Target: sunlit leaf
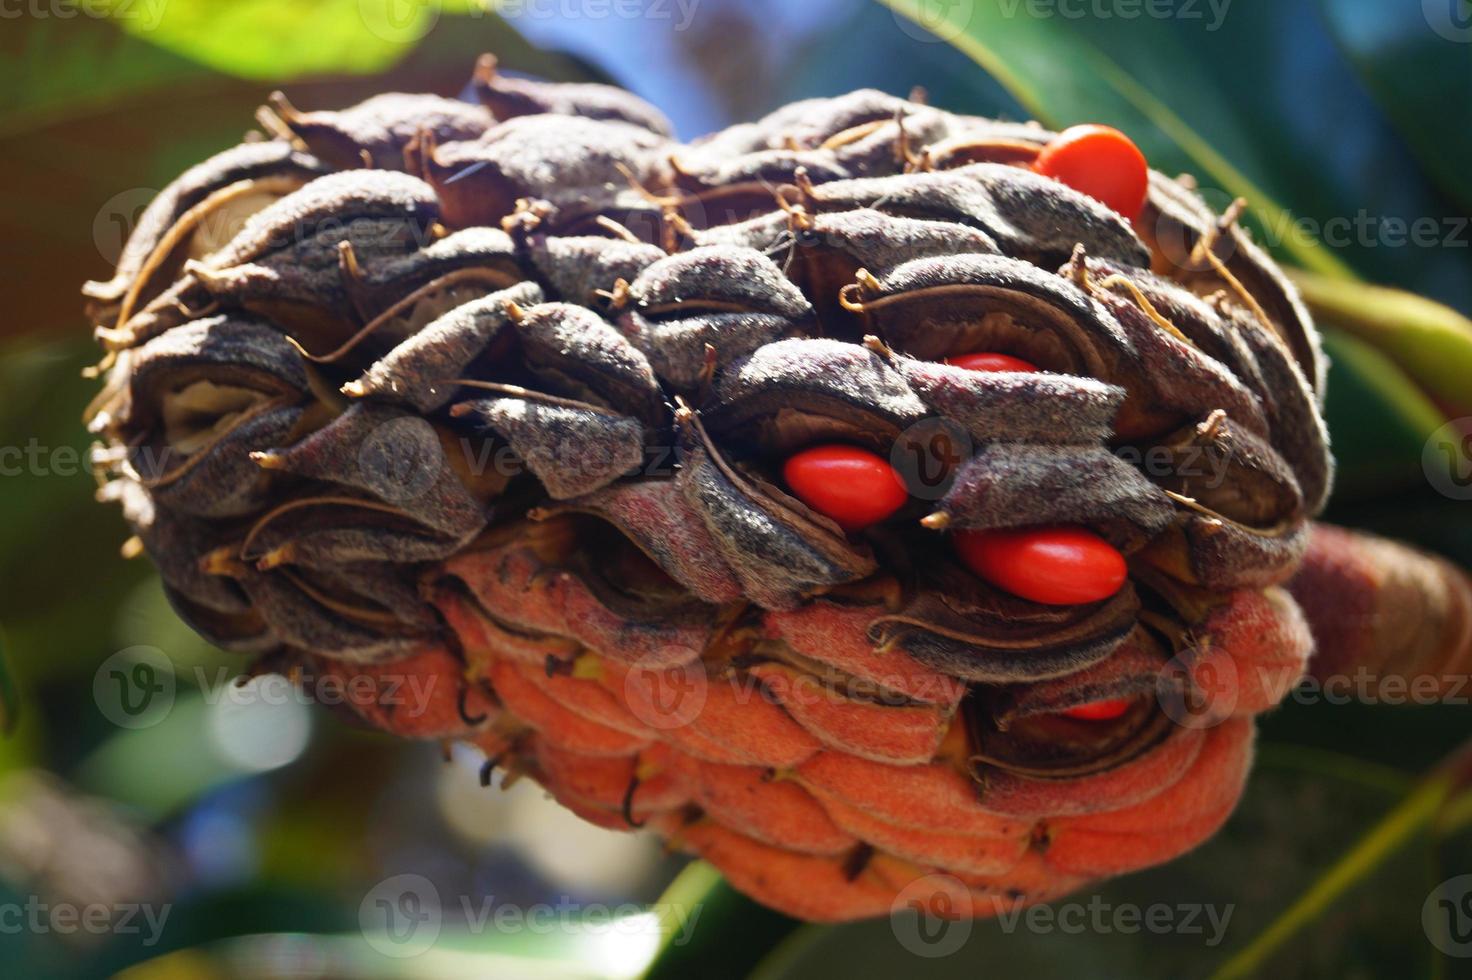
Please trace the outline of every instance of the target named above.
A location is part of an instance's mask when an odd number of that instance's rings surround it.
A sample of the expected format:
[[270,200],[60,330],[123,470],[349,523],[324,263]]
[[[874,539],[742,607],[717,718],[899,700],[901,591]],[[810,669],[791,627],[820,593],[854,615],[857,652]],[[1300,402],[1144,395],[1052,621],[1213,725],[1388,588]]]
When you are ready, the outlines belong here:
[[1256,976],[1273,955],[1349,890],[1363,880],[1407,845],[1424,837],[1449,799],[1468,781],[1467,767],[1472,760],[1472,743],[1426,779],[1387,815],[1368,830],[1353,847],[1328,869],[1265,930],[1237,952],[1213,976],[1213,980],[1234,980]]
[[108,0],[107,5],[117,23],[128,33],[225,73],[256,79],[284,80],[307,74],[334,72],[365,74],[387,69],[430,32],[440,16],[475,11],[492,31],[501,21],[484,13],[484,7],[467,0],[306,0],[288,5],[272,0],[234,0],[227,4],[201,0]]
[[1329,278],[1309,273],[1296,273],[1294,278],[1318,321],[1342,329],[1387,355],[1430,395],[1455,414],[1472,414],[1472,320],[1444,305],[1404,291]]
[[665,915],[665,929],[658,953],[641,980],[679,980],[698,975],[706,980],[745,979],[755,964],[801,923],[760,905],[733,889],[712,866],[700,860],[688,864],[657,902],[660,908],[675,910],[678,915]]
[[[984,0],[963,4],[941,4],[928,0],[882,0],[897,12],[950,40],[1005,85],[1018,101],[1042,122],[1057,127],[1085,121],[1113,124],[1136,137],[1158,168],[1184,162],[1232,195],[1245,197],[1267,225],[1292,226],[1292,213],[1273,199],[1189,123],[1187,118],[1233,119],[1216,94],[1220,86],[1182,44],[1155,22],[1131,19],[1131,33],[1148,32],[1149,60],[1133,62],[1128,67],[1112,59],[1084,30],[1099,30],[1096,18],[1026,17],[1026,6],[1006,0]],[[1307,236],[1292,236],[1282,243],[1285,251],[1304,266],[1329,275],[1348,275],[1348,267],[1320,243]],[[1166,89],[1146,84],[1128,70],[1147,68],[1155,78],[1168,78],[1172,97],[1189,100],[1190,117],[1156,94]],[[1252,142],[1247,133],[1234,128],[1232,142],[1248,147]],[[1200,103],[1217,102],[1215,110]]]
[[1398,489],[1424,483],[1420,457],[1427,440],[1447,418],[1406,372],[1376,347],[1343,331],[1331,329],[1324,331],[1324,347],[1330,362],[1326,411],[1338,470],[1335,492],[1336,499]]
[[0,35],[0,83],[7,95],[0,107],[0,139],[44,123],[78,116],[146,91],[204,82],[210,73],[200,65],[122,31],[106,20],[80,16],[70,19],[40,18],[19,23],[11,21]]

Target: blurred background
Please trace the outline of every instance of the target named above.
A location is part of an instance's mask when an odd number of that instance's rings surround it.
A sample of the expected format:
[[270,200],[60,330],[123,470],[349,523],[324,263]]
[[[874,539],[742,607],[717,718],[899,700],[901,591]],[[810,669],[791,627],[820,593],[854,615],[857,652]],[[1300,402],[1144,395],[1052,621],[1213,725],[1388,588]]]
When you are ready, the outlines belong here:
[[[125,528],[116,510],[95,504],[80,413],[95,387],[79,371],[97,359],[80,312],[79,283],[106,277],[142,207],[181,169],[238,141],[267,93],[281,86],[299,108],[342,107],[384,90],[461,93],[476,55],[495,51],[504,69],[558,79],[615,81],[660,106],[687,138],[801,98],[870,86],[905,95],[918,85],[941,108],[1059,125],[1098,120],[1126,129],[1160,170],[1194,172],[1216,208],[1244,194],[1259,237],[1286,263],[1305,270],[1333,355],[1328,411],[1341,472],[1331,518],[1414,540],[1472,566],[1472,462],[1461,439],[1472,412],[1472,120],[1472,8],[1457,0],[832,0],[7,0],[0,2],[0,245],[5,292],[0,327],[0,676],[9,735],[0,744],[0,970],[13,977],[636,977],[667,946],[658,901],[683,864],[647,837],[601,832],[554,806],[530,783],[482,788],[478,753],[373,736],[280,688],[233,697],[242,659],[207,647],[175,620],[148,565],[120,557]],[[702,916],[655,968],[667,974],[790,976],[1209,976],[1467,976],[1472,937],[1434,936],[1423,911],[1464,894],[1471,932],[1472,856],[1469,797],[1427,797],[1428,774],[1469,735],[1463,706],[1358,706],[1304,694],[1264,721],[1260,763],[1243,806],[1222,836],[1184,860],[1077,898],[1114,907],[1186,902],[1231,911],[1220,934],[1131,930],[1110,917],[1080,931],[977,922],[948,956],[919,955],[890,921],[820,930],[758,912],[691,871],[677,885]],[[435,910],[431,941],[397,945],[365,927],[378,901],[408,896]],[[158,693],[143,710],[120,696],[120,672]],[[552,909],[543,926],[496,922],[501,909]],[[1432,299],[1366,290],[1365,282]]]

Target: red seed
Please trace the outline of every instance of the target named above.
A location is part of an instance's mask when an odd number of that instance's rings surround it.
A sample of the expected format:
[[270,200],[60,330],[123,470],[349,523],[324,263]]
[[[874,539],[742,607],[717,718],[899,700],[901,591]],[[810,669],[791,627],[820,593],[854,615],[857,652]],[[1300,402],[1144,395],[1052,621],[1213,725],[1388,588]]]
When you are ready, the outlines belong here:
[[883,458],[869,451],[842,444],[827,444],[810,447],[795,454],[784,463],[783,476],[788,486],[796,496],[814,510],[832,519],[847,531],[856,531],[886,519],[906,503],[908,494],[901,475]]
[[1113,720],[1125,714],[1133,704],[1133,699],[1121,698],[1090,702],[1066,710],[1061,713],[1066,717],[1088,721],[1102,721]]
[[987,372],[1037,372],[1038,368],[1032,363],[1006,354],[982,352],[954,356],[944,360],[947,364],[971,370]]
[[986,581],[1014,595],[1044,604],[1069,605],[1099,601],[1118,592],[1128,574],[1124,557],[1105,540],[1083,528],[1068,526],[1047,526],[1017,529],[955,532],[954,545],[963,562]]
[[1144,205],[1148,188],[1148,165],[1142,152],[1126,135],[1111,127],[1091,124],[1069,127],[1043,148],[1032,167],[1036,172],[1053,178],[1100,201],[1127,218],[1136,218]]

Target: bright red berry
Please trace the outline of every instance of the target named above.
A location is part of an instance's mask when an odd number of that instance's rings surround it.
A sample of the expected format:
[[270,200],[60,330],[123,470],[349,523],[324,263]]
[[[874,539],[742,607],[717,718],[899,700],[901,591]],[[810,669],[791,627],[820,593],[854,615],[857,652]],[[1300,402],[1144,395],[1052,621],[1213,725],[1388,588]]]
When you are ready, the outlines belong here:
[[906,503],[908,494],[901,475],[883,458],[869,451],[842,444],[828,444],[810,447],[791,456],[783,466],[783,476],[791,491],[812,509],[832,519],[847,531],[857,531],[886,519]]
[[1043,148],[1032,167],[1036,172],[1055,179],[1100,201],[1126,218],[1136,218],[1144,205],[1148,187],[1148,166],[1144,155],[1130,139],[1119,131],[1107,126],[1091,124],[1069,127]]
[[987,372],[1035,372],[1039,369],[1032,363],[1006,354],[985,352],[977,352],[952,357],[944,359],[946,364],[971,370]]
[[1119,698],[1090,702],[1066,710],[1061,713],[1066,717],[1088,721],[1105,721],[1117,719],[1128,711],[1133,704],[1133,699]]
[[1128,574],[1124,557],[1106,541],[1084,528],[1068,526],[1047,526],[1001,530],[965,530],[954,533],[954,545],[963,562],[987,582],[1020,597],[1049,605],[1069,605],[1089,603],[1109,597],[1119,590]]

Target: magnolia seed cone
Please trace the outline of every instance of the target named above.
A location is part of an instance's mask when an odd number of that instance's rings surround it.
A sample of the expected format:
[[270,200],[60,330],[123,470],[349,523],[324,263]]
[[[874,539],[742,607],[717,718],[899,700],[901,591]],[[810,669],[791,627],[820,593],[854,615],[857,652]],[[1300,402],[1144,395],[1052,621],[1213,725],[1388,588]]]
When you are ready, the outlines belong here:
[[[656,110],[613,88],[508,79],[487,58],[475,75],[476,102],[391,93],[342,111],[300,111],[278,96],[258,115],[265,132],[188,170],[147,209],[110,280],[84,287],[105,357],[89,422],[102,439],[94,460],[183,618],[208,640],[310,683],[338,682],[367,723],[407,737],[472,741],[509,774],[530,776],[580,816],[612,829],[645,826],[717,865],[740,890],[799,918],[830,921],[882,914],[917,895],[961,916],[1057,897],[1093,880],[1166,861],[1207,839],[1231,813],[1249,769],[1255,715],[1275,705],[1301,676],[1320,622],[1336,641],[1329,662],[1406,673],[1467,669],[1470,595],[1459,572],[1400,546],[1312,527],[1331,480],[1317,336],[1292,287],[1229,216],[1210,214],[1187,181],[1152,173],[1145,208],[1128,218],[1028,167],[1053,134],[864,91],[789,105],[762,119],[682,145]],[[1129,581],[1107,600],[1046,606],[1000,591],[955,559],[955,531],[1060,524],[1089,528],[1128,559]],[[863,447],[891,461],[906,483],[909,502],[886,521],[850,534],[782,489],[782,460],[824,441]],[[942,363],[970,351],[1003,351],[1039,371],[985,374]],[[1115,718],[1080,718],[1069,709],[1106,700],[1128,704]]]

